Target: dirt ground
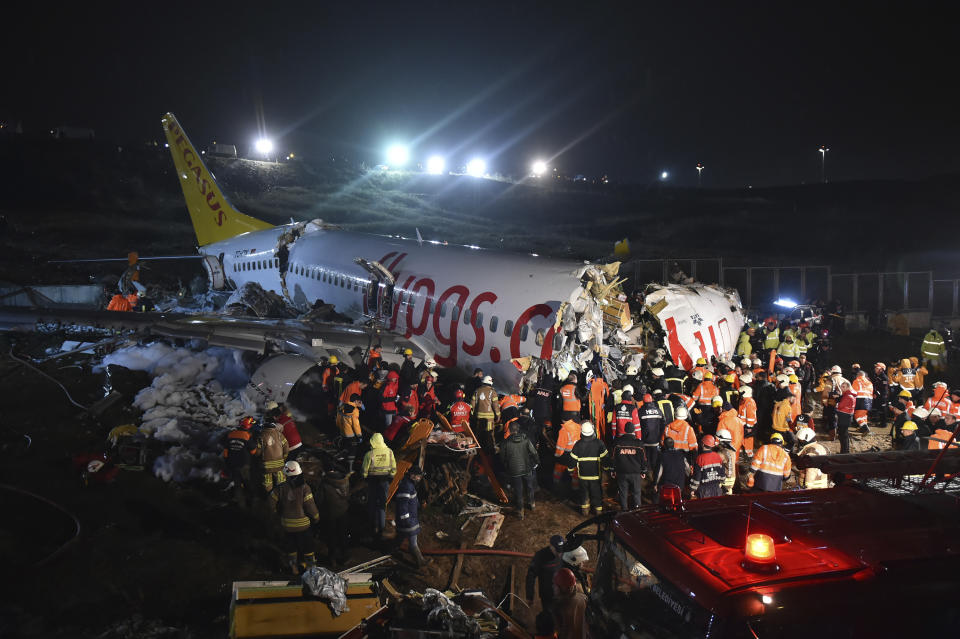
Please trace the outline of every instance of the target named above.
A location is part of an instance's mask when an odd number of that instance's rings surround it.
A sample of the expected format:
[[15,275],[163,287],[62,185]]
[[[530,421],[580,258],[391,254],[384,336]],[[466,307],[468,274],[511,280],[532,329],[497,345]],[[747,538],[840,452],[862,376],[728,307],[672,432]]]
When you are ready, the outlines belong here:
[[[207,483],[167,484],[149,472],[121,471],[113,483],[84,487],[71,461],[77,453],[102,451],[109,428],[136,418],[130,403],[138,390],[149,382],[145,375],[114,382],[125,398],[96,420],[86,417],[56,384],[6,357],[12,345],[17,353],[37,355],[63,338],[56,335],[0,336],[0,385],[4,404],[0,427],[0,554],[6,573],[0,605],[0,637],[223,637],[227,632],[231,581],[255,579],[285,579],[279,527],[263,500],[249,510],[233,505],[221,488]],[[509,511],[494,548],[529,553],[545,546],[550,535],[566,532],[583,520],[574,504],[540,487],[536,510],[521,520]],[[465,557],[459,587],[481,589],[498,603],[508,590],[512,567],[517,591],[522,592],[527,558]],[[846,367],[857,352],[863,361],[888,360],[916,350],[912,340],[880,334],[856,334],[839,339],[834,359]],[[463,539],[472,548],[478,527],[475,521],[460,531],[463,519],[429,506],[424,510],[420,545],[424,550],[457,549]],[[74,402],[88,406],[103,396],[103,376],[92,374],[82,357],[46,363],[41,368],[65,386]],[[416,571],[405,554],[398,554],[397,583],[401,589],[447,588],[455,557],[437,556],[424,568]],[[363,509],[353,513],[357,532],[350,564],[393,551],[389,541],[380,548],[362,544]],[[852,451],[888,448],[885,431],[875,427],[870,436],[853,436]],[[509,603],[520,621],[531,622],[535,611],[512,599]],[[309,424],[302,429],[307,443],[318,437]],[[481,481],[470,490],[492,498]],[[320,563],[325,559],[325,546],[318,542]],[[52,505],[19,491],[27,491],[51,501]],[[586,547],[592,558],[597,552],[590,544]],[[839,444],[824,442],[832,452]]]

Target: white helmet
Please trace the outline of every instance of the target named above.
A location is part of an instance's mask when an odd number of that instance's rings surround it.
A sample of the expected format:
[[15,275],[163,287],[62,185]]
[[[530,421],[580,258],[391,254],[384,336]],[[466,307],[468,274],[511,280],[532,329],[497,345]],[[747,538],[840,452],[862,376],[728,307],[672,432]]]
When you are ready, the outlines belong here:
[[430,375],[434,380],[438,379],[439,376],[437,372],[436,371],[432,371],[431,370]]
[[732,436],[730,432],[726,429],[719,429],[716,433],[717,438],[721,441],[728,442],[732,441]]
[[740,375],[739,379],[742,384],[748,385],[753,382],[753,374],[748,372]]
[[424,364],[428,369],[432,369],[436,367],[436,361],[432,358],[427,358],[424,360]]
[[284,466],[284,473],[289,477],[301,475],[302,473],[302,469],[299,463],[295,461],[288,461]]
[[481,383],[485,385],[491,385],[493,384],[493,380],[491,376],[489,375],[488,375],[483,377]]
[[815,432],[812,428],[806,427],[802,427],[796,432],[797,439],[804,443],[808,443],[814,440],[816,436]]
[[702,371],[698,369],[693,372],[692,377],[697,380],[702,381],[703,379],[703,373]]
[[793,368],[789,366],[783,369],[783,373],[787,375],[795,374],[795,372]]
[[835,375],[842,374],[842,370],[840,366],[839,365],[835,365],[831,367],[830,372],[831,375]]
[[654,377],[661,377],[665,374],[663,369],[658,367],[652,369],[651,372]]
[[279,408],[278,402],[274,401],[270,401],[268,402],[267,402],[264,408],[265,411],[270,411]]
[[587,437],[595,435],[595,428],[592,422],[588,421],[584,421],[581,426],[581,436]]
[[928,410],[922,407],[917,407],[913,412],[913,417],[916,418],[923,419],[927,418],[930,414]]
[[782,374],[777,375],[776,379],[780,387],[786,387],[789,383],[789,376]]
[[634,393],[634,389],[632,385],[628,384],[627,384],[623,386],[622,391],[623,392],[627,392]]
[[676,418],[683,420],[687,419],[689,414],[687,408],[684,406],[679,406],[676,411]]
[[741,387],[740,391],[739,391],[742,397],[751,398],[753,394],[753,389],[749,386],[744,386],[746,387]]
[[929,411],[929,415],[927,416],[932,416],[937,415],[935,416],[942,417],[942,413],[939,408],[933,408],[933,409]]
[[630,365],[626,370],[626,375],[629,376],[633,376],[637,375],[638,371],[638,367],[634,365]]
[[562,560],[566,563],[578,567],[588,561],[589,557],[587,552],[581,545],[576,548],[562,554]]

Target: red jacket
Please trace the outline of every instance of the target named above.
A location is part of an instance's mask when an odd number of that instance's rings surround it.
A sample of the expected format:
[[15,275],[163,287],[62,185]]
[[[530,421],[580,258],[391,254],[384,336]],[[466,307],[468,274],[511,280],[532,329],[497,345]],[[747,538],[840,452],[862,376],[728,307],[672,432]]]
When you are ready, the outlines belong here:
[[385,438],[388,441],[392,442],[403,428],[414,421],[405,415],[399,415],[394,417],[393,421],[383,434]]
[[280,424],[281,424],[284,436],[288,443],[290,451],[302,445],[302,441],[295,423],[291,416],[287,414],[282,414],[275,419],[275,421]]
[[470,418],[471,409],[469,404],[461,400],[459,400],[450,407],[450,424],[454,429],[455,431],[460,432],[463,430],[462,424],[469,422]]
[[390,371],[387,376],[387,380],[382,391],[382,408],[384,412],[397,412],[397,400],[399,393],[399,375],[394,371]]
[[837,412],[839,412],[852,415],[854,413],[856,404],[856,394],[851,390],[847,390],[842,394],[837,403],[836,408]]

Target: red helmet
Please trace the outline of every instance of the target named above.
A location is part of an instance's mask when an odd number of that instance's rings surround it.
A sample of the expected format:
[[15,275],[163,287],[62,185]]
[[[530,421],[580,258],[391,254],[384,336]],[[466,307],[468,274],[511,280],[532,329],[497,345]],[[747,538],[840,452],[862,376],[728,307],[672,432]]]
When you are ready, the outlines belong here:
[[457,389],[455,392],[455,397],[458,399],[462,399],[466,396],[463,390]]
[[573,572],[568,568],[562,568],[555,573],[553,581],[557,588],[564,592],[569,591],[575,587],[576,583],[576,578]]
[[250,430],[256,423],[255,418],[249,416],[244,418],[240,422],[240,427],[245,430]]
[[702,445],[706,448],[713,448],[717,446],[717,439],[712,435],[708,434],[703,437],[702,441]]
[[652,403],[653,401],[652,397],[649,393],[644,395],[642,399],[644,403]]

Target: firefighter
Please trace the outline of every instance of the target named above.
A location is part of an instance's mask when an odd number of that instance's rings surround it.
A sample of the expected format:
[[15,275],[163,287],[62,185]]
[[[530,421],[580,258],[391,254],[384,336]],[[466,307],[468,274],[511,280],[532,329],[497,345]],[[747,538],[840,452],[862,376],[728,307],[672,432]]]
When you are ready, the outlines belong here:
[[837,401],[836,410],[836,416],[837,422],[835,436],[840,439],[841,449],[841,454],[849,453],[849,427],[852,422],[855,413],[856,401],[856,395],[852,389],[852,385],[848,382],[844,381],[840,386],[841,394]]
[[790,476],[791,464],[789,455],[784,448],[784,439],[780,433],[773,433],[770,438],[770,442],[758,449],[751,462],[747,486],[758,491],[777,491],[782,490],[784,480]]
[[469,424],[471,412],[471,407],[465,400],[465,394],[463,390],[457,389],[455,392],[455,401],[450,407],[448,412],[449,422],[455,432],[465,432],[464,424]]
[[359,419],[359,410],[361,403],[361,398],[359,394],[353,394],[347,402],[340,405],[337,411],[336,422],[341,435],[341,449],[347,452],[348,465],[352,470],[357,448],[362,442],[362,432]]
[[362,464],[362,477],[367,480],[367,494],[368,506],[371,516],[374,540],[379,543],[385,526],[385,511],[389,487],[397,469],[396,461],[392,450],[387,447],[381,434],[376,432],[370,439],[371,449],[365,454]]
[[588,417],[594,422],[601,440],[607,436],[607,413],[612,399],[610,393],[610,388],[606,381],[600,376],[595,376],[588,380],[587,396],[588,402]]
[[[553,477],[554,490],[559,491],[562,478],[568,470],[568,460],[573,447],[580,438],[581,434],[580,424],[573,420],[569,420],[561,424],[555,450],[555,463]],[[579,490],[579,481],[577,472],[575,468],[571,471],[571,488],[574,492]]]
[[538,586],[542,610],[551,610],[554,598],[553,581],[554,576],[561,565],[561,556],[564,545],[564,538],[560,535],[552,535],[549,541],[549,545],[539,550],[534,554],[528,567],[525,579],[525,590],[526,600],[532,603],[534,596],[534,586]]
[[861,432],[865,434],[869,433],[869,429],[867,423],[869,411],[872,409],[874,394],[874,388],[868,377],[866,372],[858,367],[851,388],[856,397],[854,415],[854,419]]
[[935,371],[940,370],[944,368],[945,362],[946,344],[942,336],[935,328],[931,328],[931,330],[924,336],[921,351],[921,361],[929,365],[930,370]]
[[581,401],[580,392],[577,386],[578,379],[576,374],[571,372],[568,376],[565,382],[558,391],[561,407],[560,421],[563,422],[569,420],[574,420],[579,421],[581,412]]
[[738,456],[733,447],[731,434],[727,429],[720,428],[717,432],[717,439],[719,443],[717,451],[723,459],[723,475],[724,473],[723,485],[724,493],[728,495],[733,493],[733,489],[737,482],[737,458]]
[[262,484],[266,492],[270,493],[276,485],[283,483],[287,479],[282,470],[289,451],[287,441],[283,435],[280,425],[274,422],[268,422],[261,432],[256,446],[261,456],[263,471],[263,477]]
[[315,525],[319,522],[319,513],[309,486],[304,480],[300,463],[288,460],[282,469],[287,481],[278,484],[271,494],[285,534],[288,559],[288,563],[294,575],[298,575],[309,566],[316,565],[313,539],[310,533],[311,523]]
[[475,434],[479,440],[480,446],[486,454],[491,456],[495,453],[494,428],[500,417],[499,397],[492,386],[493,382],[491,375],[482,378],[482,385],[476,390],[471,403],[471,410],[476,420]]
[[397,532],[397,540],[401,546],[405,539],[408,544],[408,550],[414,558],[418,566],[422,566],[428,563],[424,557],[418,545],[418,535],[420,530],[419,513],[420,504],[416,490],[416,484],[423,478],[423,471],[419,466],[413,465],[407,472],[398,484],[394,499],[394,503]]
[[588,515],[592,505],[594,514],[599,515],[602,511],[601,468],[601,460],[607,456],[608,452],[604,444],[596,436],[594,424],[585,420],[580,427],[580,438],[574,445],[569,456],[576,466],[580,482],[581,501],[580,506],[581,512],[584,516]]
[[697,450],[697,439],[692,427],[686,419],[689,413],[685,407],[679,407],[676,412],[677,419],[669,424],[664,431],[662,442],[664,445],[667,438],[671,439],[673,443],[672,448],[685,454],[693,461]]
[[[801,447],[799,456],[819,456],[828,454],[826,448],[821,444],[815,441],[816,435],[813,429],[805,426],[797,430],[797,437]],[[801,488],[810,489],[814,489],[829,488],[831,485],[827,474],[816,468],[809,468],[799,472],[798,480],[798,484]]]
[[645,452],[647,448],[640,439],[635,436],[635,425],[631,423],[626,425],[624,434],[613,441],[614,476],[617,481],[621,510],[627,510],[629,503],[629,494],[632,489],[635,504],[638,508],[641,504],[641,493],[642,481],[646,476],[648,466],[647,465]]
[[640,418],[638,410],[632,394],[633,390],[632,386],[626,385],[621,394],[621,399],[614,412],[614,426],[611,439],[621,436],[624,432],[626,424],[631,423],[635,424],[640,423]]
[[657,477],[656,484],[658,491],[658,501],[659,499],[659,489],[666,485],[673,485],[679,487],[683,493],[688,478],[692,470],[688,458],[688,451],[676,449],[674,440],[670,437],[664,437],[660,467]]
[[257,421],[252,417],[244,417],[240,422],[238,427],[234,429],[228,434],[223,453],[227,474],[233,489],[235,501],[239,504],[242,498],[247,507],[251,507],[254,494],[251,478],[251,457],[257,453],[256,442],[251,435],[251,429]]
[[703,449],[696,459],[693,468],[693,476],[691,482],[691,489],[697,498],[715,497],[723,495],[723,485],[725,477],[724,464],[724,458],[717,452],[718,442],[714,435],[708,434],[703,437],[702,444]]
[[665,382],[670,393],[683,393],[687,377],[686,373],[672,362],[664,370],[664,374]]
[[950,442],[950,447],[955,448],[960,447],[960,442],[956,438],[951,441],[956,425],[957,419],[955,415],[951,413],[946,413],[943,417],[943,425],[935,430],[930,437],[928,441],[928,449],[935,450],[939,450],[947,447],[947,442]]

